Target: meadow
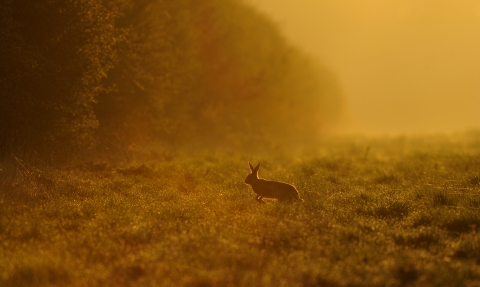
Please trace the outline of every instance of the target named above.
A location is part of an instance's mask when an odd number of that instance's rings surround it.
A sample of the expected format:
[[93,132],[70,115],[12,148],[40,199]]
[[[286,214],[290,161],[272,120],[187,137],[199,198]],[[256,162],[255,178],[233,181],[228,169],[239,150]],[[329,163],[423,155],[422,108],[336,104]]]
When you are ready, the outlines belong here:
[[[480,132],[467,133],[380,137],[350,136],[329,139],[307,148],[291,150],[278,144],[265,151],[208,150],[168,153],[152,152],[150,157],[118,163],[103,161],[88,161],[60,168],[30,164],[18,154],[0,163],[0,286],[285,286],[480,286],[480,274]],[[265,198],[266,204],[258,204],[251,188],[244,183],[249,163],[261,163],[259,177],[295,184],[303,203],[283,204]]]

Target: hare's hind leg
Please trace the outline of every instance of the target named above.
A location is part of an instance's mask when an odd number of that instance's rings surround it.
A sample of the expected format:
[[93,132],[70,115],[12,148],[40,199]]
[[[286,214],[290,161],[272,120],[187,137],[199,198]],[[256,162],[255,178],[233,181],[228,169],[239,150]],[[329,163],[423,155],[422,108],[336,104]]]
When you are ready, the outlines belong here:
[[256,197],[256,201],[260,203],[261,204],[265,204],[265,203],[262,199],[263,197],[259,195]]

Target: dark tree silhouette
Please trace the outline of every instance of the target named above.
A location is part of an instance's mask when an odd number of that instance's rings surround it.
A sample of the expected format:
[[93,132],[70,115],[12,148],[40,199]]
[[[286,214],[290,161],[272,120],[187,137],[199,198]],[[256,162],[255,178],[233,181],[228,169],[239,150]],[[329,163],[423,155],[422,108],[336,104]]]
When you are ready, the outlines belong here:
[[211,145],[266,136],[282,141],[289,139],[301,141],[316,137],[322,126],[335,120],[341,108],[340,92],[331,74],[289,44],[267,17],[239,0],[178,0],[174,1],[160,0],[40,0],[32,2],[25,0],[8,0],[0,2],[0,130],[0,153],[7,154],[15,150],[34,151],[46,157],[61,158],[84,151],[94,146],[111,150],[123,150],[130,145],[154,141]]

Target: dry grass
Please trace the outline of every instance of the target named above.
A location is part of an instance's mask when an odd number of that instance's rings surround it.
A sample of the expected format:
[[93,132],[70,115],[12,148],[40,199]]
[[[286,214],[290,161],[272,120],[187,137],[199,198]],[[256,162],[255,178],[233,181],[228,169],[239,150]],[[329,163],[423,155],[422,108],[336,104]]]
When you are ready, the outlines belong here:
[[[213,152],[198,152],[193,156],[179,155],[167,161],[113,166],[107,163],[85,163],[74,168],[51,170],[45,167],[29,167],[20,159],[3,163],[0,172],[0,286],[340,286],[473,286],[480,284],[480,249],[478,236],[480,187],[477,183],[480,172],[480,136],[473,134],[451,136],[429,136],[405,138],[356,138],[331,140],[302,155],[295,155],[278,152],[256,155]],[[262,162],[261,177],[293,183],[305,201],[300,204],[280,204],[272,200],[262,205],[256,203],[254,193],[243,181],[248,172],[248,161]]]

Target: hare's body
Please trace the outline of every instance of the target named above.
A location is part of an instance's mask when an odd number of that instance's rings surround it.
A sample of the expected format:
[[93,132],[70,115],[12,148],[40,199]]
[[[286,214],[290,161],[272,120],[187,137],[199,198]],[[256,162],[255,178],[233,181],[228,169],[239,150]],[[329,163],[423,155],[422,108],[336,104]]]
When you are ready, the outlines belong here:
[[300,200],[298,193],[295,187],[289,184],[283,182],[271,181],[263,179],[258,178],[259,163],[254,169],[249,162],[252,173],[247,176],[244,183],[251,185],[253,190],[257,195],[256,200],[263,203],[262,198],[273,198],[277,199],[281,202],[290,201]]

